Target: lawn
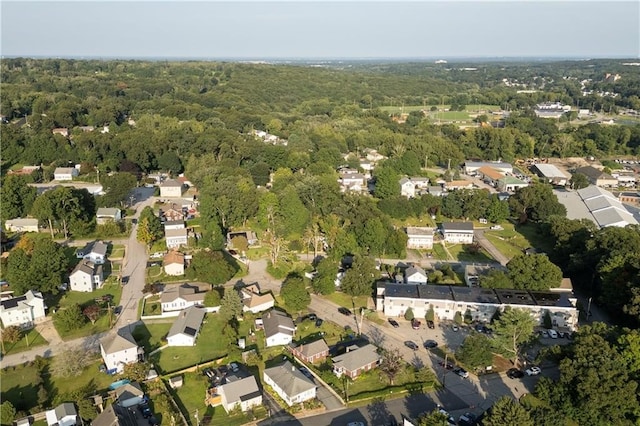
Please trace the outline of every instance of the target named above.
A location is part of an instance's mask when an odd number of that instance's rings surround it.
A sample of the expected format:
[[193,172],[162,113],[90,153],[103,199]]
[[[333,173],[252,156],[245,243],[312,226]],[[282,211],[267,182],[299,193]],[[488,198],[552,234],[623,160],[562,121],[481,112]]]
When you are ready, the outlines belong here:
[[362,307],[367,307],[369,297],[365,296],[358,296],[353,298],[345,293],[339,292],[337,291],[329,295],[321,296],[336,304],[343,307],[346,307],[353,310]]
[[432,252],[435,259],[442,260],[449,260],[449,257],[442,244],[436,243],[433,246]]
[[72,330],[64,330],[58,325],[54,318],[54,325],[60,336],[64,340],[72,340],[77,338],[84,337],[108,331],[112,326],[115,321],[115,315],[111,310],[112,319],[109,318],[109,311],[105,310],[100,318],[93,324],[87,320],[87,322],[79,328]]
[[9,342],[3,344],[3,355],[8,355],[13,354],[24,351],[29,350],[37,346],[44,345],[48,343],[35,329],[30,329],[18,342],[12,343],[7,343]]
[[463,111],[437,111],[431,112],[429,114],[432,120],[443,120],[448,121],[452,120],[461,121],[469,121],[470,119],[469,112]]
[[485,235],[496,247],[499,251],[503,253],[506,257],[511,258],[522,253],[524,249],[531,247],[539,249],[545,252],[549,252],[553,247],[549,239],[538,232],[538,227],[536,224],[514,225],[508,223],[503,224],[504,230],[499,231],[485,230]]
[[143,314],[144,316],[155,315],[159,315],[162,313],[161,310],[160,295],[155,295],[145,299],[144,304],[144,309]]
[[110,247],[111,253],[109,254],[108,255],[110,259],[121,259],[124,257],[125,251],[125,247],[126,246],[117,244],[115,245],[110,245]]
[[314,321],[306,320],[296,325],[297,327],[295,339],[296,343],[306,343],[317,340],[320,338],[324,338],[328,345],[333,345],[340,341],[345,335],[343,328],[329,321],[324,321],[321,327],[316,327]]
[[163,339],[167,334],[172,324],[173,320],[168,320],[167,322],[155,323],[144,323],[141,325],[136,326],[132,333],[133,336],[138,343],[143,346],[147,354],[163,345]]
[[84,292],[68,291],[62,295],[59,301],[59,307],[61,308],[68,307],[76,303],[82,306],[94,303],[94,299],[103,296],[109,295],[114,296],[110,305],[115,306],[119,304],[122,291],[122,286],[119,284],[111,281],[103,285],[103,287],[92,292]]
[[553,249],[553,244],[552,240],[548,236],[541,233],[538,225],[529,223],[522,225],[515,225],[515,231],[522,235],[529,243],[528,247],[533,247],[541,250],[548,253]]
[[452,255],[455,260],[462,261],[482,263],[489,263],[495,261],[483,248],[477,253],[473,254],[466,251],[464,245],[460,244],[454,244],[446,247],[451,255]]

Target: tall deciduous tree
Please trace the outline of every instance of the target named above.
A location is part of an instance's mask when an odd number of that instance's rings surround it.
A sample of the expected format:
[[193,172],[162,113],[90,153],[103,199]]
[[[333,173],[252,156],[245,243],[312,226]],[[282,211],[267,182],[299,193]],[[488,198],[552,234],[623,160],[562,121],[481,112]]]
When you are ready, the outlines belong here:
[[354,297],[357,296],[368,295],[372,294],[373,284],[378,277],[379,279],[379,271],[376,269],[375,260],[367,256],[355,255],[351,268],[346,271],[341,283],[341,290],[347,294]]
[[0,206],[1,204],[0,214],[3,221],[14,218],[27,216],[36,198],[37,191],[35,187],[28,186],[27,181],[24,176],[16,175],[8,175],[2,184],[2,191],[0,191]]
[[487,426],[499,426],[512,425],[535,426],[529,414],[519,402],[508,396],[503,396],[497,400],[491,408],[489,414],[483,419],[483,424]]
[[220,303],[220,307],[219,314],[226,322],[233,320],[242,316],[243,308],[243,304],[238,291],[228,286],[225,290],[224,295]]
[[206,282],[214,285],[223,284],[232,278],[239,269],[235,261],[225,256],[223,252],[219,251],[214,251],[202,250],[194,254],[191,262],[186,271],[187,278],[191,280],[197,280]]
[[562,272],[559,267],[552,263],[546,255],[542,254],[533,254],[529,255],[523,255],[517,256],[510,260],[507,266],[509,278],[513,284],[513,288],[517,289],[534,290],[547,290],[550,288],[554,288],[559,286],[562,280]]
[[113,173],[102,178],[101,181],[105,194],[97,198],[97,203],[103,207],[122,207],[123,203],[129,201],[128,198],[131,191],[135,188],[137,183],[135,175],[128,173]]
[[523,345],[531,339],[534,331],[535,322],[528,310],[518,309],[506,309],[493,324],[494,330],[494,343],[497,350],[501,353],[511,358],[514,364],[518,363],[519,356]]
[[483,368],[492,365],[493,356],[492,347],[492,343],[486,335],[478,333],[472,333],[464,339],[464,344],[460,346],[456,352],[456,357],[466,365],[471,368]]
[[311,300],[310,296],[306,288],[306,283],[304,278],[296,274],[294,274],[287,277],[282,284],[280,293],[285,302],[285,306],[290,310],[294,312],[300,312],[308,306]]
[[315,292],[320,294],[327,295],[335,292],[335,282],[338,269],[337,262],[329,258],[323,258],[318,264],[316,268],[317,274],[312,281],[312,287]]
[[397,376],[402,370],[404,368],[405,364],[403,357],[398,348],[394,348],[392,349],[383,349],[381,354],[382,358],[379,367],[382,372],[386,375],[389,380],[389,385],[394,385],[394,381]]

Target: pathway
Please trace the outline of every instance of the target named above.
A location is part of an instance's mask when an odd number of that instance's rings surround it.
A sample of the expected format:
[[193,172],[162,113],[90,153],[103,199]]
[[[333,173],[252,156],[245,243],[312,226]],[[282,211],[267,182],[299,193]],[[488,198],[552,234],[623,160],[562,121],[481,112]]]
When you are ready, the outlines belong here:
[[510,260],[496,248],[484,235],[484,229],[475,229],[474,234],[475,240],[495,259],[502,265],[506,265]]

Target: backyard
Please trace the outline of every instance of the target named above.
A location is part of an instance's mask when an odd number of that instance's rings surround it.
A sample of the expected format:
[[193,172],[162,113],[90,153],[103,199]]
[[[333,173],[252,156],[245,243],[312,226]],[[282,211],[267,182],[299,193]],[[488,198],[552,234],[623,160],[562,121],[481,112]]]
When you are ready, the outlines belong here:
[[533,224],[517,225],[507,223],[503,225],[504,230],[487,230],[484,234],[489,241],[503,254],[510,259],[519,254],[522,254],[525,249],[532,247],[539,249],[545,252],[549,251],[553,248],[548,239],[539,233],[537,225]]
[[2,355],[8,355],[13,354],[24,351],[29,350],[37,346],[44,345],[48,343],[35,329],[31,329],[24,333],[22,338],[15,343],[3,342]]

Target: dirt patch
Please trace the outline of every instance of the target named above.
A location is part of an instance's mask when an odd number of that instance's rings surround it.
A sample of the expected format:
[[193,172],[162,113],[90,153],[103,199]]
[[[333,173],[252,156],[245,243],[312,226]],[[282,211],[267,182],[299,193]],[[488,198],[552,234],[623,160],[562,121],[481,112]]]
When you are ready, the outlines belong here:
[[599,161],[595,160],[589,160],[583,157],[569,157],[567,158],[550,158],[547,160],[549,164],[555,165],[559,169],[567,173],[571,171],[581,167],[592,166],[599,169],[602,169],[602,165]]

